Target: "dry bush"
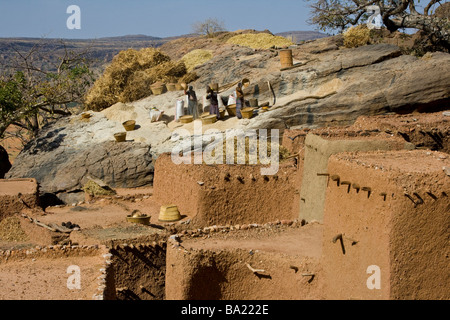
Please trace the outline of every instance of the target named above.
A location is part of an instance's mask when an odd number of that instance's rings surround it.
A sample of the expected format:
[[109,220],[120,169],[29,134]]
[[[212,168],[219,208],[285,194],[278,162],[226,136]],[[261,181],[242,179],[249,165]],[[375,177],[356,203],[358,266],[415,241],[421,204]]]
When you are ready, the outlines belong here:
[[194,72],[189,72],[181,78],[179,79],[178,83],[184,83],[188,84],[192,82],[193,82],[199,78],[199,76]]
[[231,44],[235,44],[249,47],[255,49],[268,49],[274,47],[287,47],[294,44],[289,40],[280,36],[275,36],[268,33],[259,33],[257,34],[242,34],[234,36],[227,40],[227,43]]
[[112,63],[106,68],[104,73],[94,84],[86,96],[85,103],[88,109],[99,111],[109,107],[118,102],[131,102],[145,97],[151,94],[150,85],[157,81],[170,82],[174,82],[186,75],[187,71],[183,62],[172,62],[169,56],[154,48],[145,48],[138,51],[133,49],[130,49],[119,52],[113,59]]
[[119,97],[119,102],[130,102],[138,100],[151,95],[150,86],[157,82],[168,83],[175,82],[186,74],[186,67],[183,62],[178,62],[168,61],[142,71],[136,71],[129,77],[128,81]]
[[365,45],[370,44],[371,40],[371,35],[370,31],[365,24],[362,24],[355,27],[351,27],[344,32],[343,34],[344,42],[344,46],[347,48],[354,48]]

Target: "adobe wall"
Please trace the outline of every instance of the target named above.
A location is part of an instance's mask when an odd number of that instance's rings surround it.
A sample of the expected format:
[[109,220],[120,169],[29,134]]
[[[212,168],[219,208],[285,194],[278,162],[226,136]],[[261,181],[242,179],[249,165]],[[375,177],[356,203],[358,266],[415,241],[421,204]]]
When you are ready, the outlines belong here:
[[[329,181],[326,192],[326,199],[324,211],[323,254],[323,265],[327,286],[327,299],[449,299],[450,276],[448,272],[448,228],[450,224],[448,195],[450,191],[450,180],[441,167],[449,164],[448,155],[442,153],[417,150],[413,151],[396,151],[380,153],[344,153],[330,156],[328,170],[330,174],[339,176],[339,184],[335,181]],[[369,288],[367,283],[373,284],[376,275],[370,266],[378,266],[380,273],[380,288]]]
[[[217,251],[209,250],[189,250],[189,255],[181,250],[169,248],[167,259],[166,300],[302,300],[323,299],[323,295],[319,262],[312,259],[305,259],[301,260],[297,257],[264,252],[256,252],[251,258],[248,251],[237,249],[229,249]],[[296,272],[291,267],[300,263],[306,264],[314,270],[316,279],[310,282],[311,276],[303,276],[301,271]],[[247,262],[254,269],[261,268],[265,271],[255,275],[247,266]]]
[[305,143],[304,165],[301,190],[300,195],[300,208],[299,219],[323,221],[323,214],[326,190],[328,179],[327,172],[328,160],[331,155],[341,152],[350,151],[389,150],[411,149],[414,147],[400,138],[378,133],[378,129],[373,133],[365,131],[356,132],[351,130],[339,130],[335,129],[331,135],[323,131],[322,137],[311,133],[306,136]]
[[0,179],[0,221],[5,218],[10,216],[27,208],[35,208],[39,206],[39,201],[38,186],[37,181],[33,178],[28,179]]
[[160,241],[159,243],[153,242],[154,243],[120,244],[115,245],[110,251],[112,255],[112,262],[115,272],[114,278],[118,300],[165,300],[166,250],[166,243]]
[[169,241],[167,249],[166,289],[166,300],[173,300],[308,300],[325,298],[325,282],[320,261],[321,257],[321,249],[322,227],[319,223],[302,226],[272,224],[268,226],[256,226],[242,234],[240,230],[229,230],[224,233],[220,230],[210,233],[208,239],[191,238],[183,236],[183,239]]
[[157,160],[155,166],[154,195],[156,201],[163,205],[176,204],[181,214],[191,217],[193,225],[200,227],[216,225],[251,223],[260,223],[282,219],[292,220],[298,216],[296,205],[298,201],[297,181],[297,169],[292,159],[281,163],[277,174],[272,176],[263,176],[260,171],[261,165],[209,165],[183,164],[177,165],[173,163],[169,154],[163,154]]
[[443,112],[436,112],[434,113],[416,113],[401,115],[362,116],[357,119],[353,126],[356,130],[366,130],[377,129],[403,138],[404,140],[413,144],[418,148],[429,149],[435,151],[450,153],[450,116],[443,116]]

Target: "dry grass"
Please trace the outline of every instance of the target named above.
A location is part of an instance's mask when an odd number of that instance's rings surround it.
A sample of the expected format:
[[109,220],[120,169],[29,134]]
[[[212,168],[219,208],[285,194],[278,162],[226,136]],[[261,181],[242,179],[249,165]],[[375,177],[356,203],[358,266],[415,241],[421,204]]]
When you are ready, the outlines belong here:
[[182,57],[181,59],[185,64],[188,72],[192,71],[195,67],[205,63],[213,58],[213,53],[209,50],[200,49],[196,49],[191,51]]
[[151,95],[150,85],[157,81],[168,82],[176,82],[187,74],[187,70],[184,62],[173,62],[168,56],[157,49],[151,48],[145,48],[138,51],[133,49],[122,51],[114,57],[112,62],[105,70],[102,76],[96,81],[91,89],[86,96],[85,103],[88,109],[99,111],[104,109],[118,102],[131,102]]
[[[260,143],[259,140],[255,140],[245,137],[245,151],[246,152],[242,153],[242,145],[238,144],[238,140],[235,136],[234,141],[234,156],[233,160],[232,160],[234,164],[261,164],[260,162],[259,147]],[[288,150],[282,145],[278,144],[278,154],[280,162],[287,158],[290,154]],[[229,149],[233,142],[229,141],[230,142],[224,141],[222,151],[223,163],[227,163],[227,148]],[[204,157],[208,162],[212,162],[215,159],[217,159],[213,149],[210,156],[205,152]],[[270,160],[272,148],[272,144],[269,139],[267,142],[267,160]],[[256,153],[256,158],[252,159],[249,156]],[[252,140],[252,143],[249,142]],[[250,159],[252,162],[250,163]],[[256,159],[256,163],[254,162]]]
[[245,46],[255,49],[268,49],[274,47],[280,48],[287,47],[294,44],[289,40],[280,36],[276,36],[266,33],[260,33],[256,34],[242,34],[232,37],[226,41],[227,43]]
[[371,43],[371,35],[370,31],[365,24],[362,24],[355,27],[351,27],[348,29],[343,33],[344,42],[344,46],[347,48],[355,48],[361,46],[367,45]]

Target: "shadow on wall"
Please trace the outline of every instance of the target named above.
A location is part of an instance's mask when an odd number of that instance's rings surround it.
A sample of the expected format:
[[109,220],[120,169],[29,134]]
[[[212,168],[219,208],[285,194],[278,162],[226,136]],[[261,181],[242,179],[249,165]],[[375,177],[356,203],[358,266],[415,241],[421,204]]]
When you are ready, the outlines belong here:
[[214,260],[210,259],[209,265],[199,267],[195,269],[195,273],[192,277],[192,287],[190,285],[187,299],[204,300],[221,300],[221,283],[226,282],[227,281],[223,274],[218,269]]

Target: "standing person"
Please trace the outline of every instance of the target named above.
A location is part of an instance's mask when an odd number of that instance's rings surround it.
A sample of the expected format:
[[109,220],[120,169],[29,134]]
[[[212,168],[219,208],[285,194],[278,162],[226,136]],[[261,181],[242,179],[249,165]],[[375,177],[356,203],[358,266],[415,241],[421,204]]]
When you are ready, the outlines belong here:
[[188,114],[193,116],[194,119],[200,118],[199,117],[197,105],[197,97],[195,91],[194,91],[192,86],[189,86],[189,89],[184,91],[185,93],[188,97]]
[[217,95],[211,87],[208,87],[206,99],[210,99],[211,104],[210,107],[210,115],[216,114],[218,120],[219,118],[220,120],[220,116],[218,102],[218,97]]
[[238,85],[236,88],[236,115],[238,119],[242,119],[241,109],[244,107],[244,94],[242,88],[242,84],[240,81]]

